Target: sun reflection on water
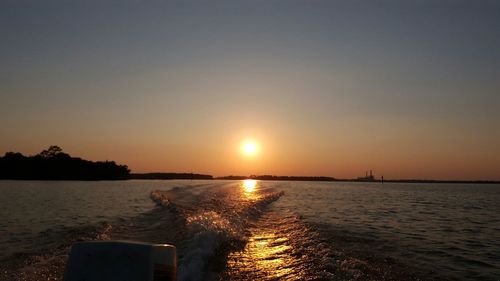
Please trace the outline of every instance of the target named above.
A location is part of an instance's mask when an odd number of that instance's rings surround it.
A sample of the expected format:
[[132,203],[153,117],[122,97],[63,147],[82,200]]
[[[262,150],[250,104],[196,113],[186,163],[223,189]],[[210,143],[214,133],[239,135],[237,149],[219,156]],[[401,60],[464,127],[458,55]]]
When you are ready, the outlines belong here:
[[286,237],[280,237],[272,232],[260,232],[253,235],[249,240],[244,250],[240,252],[232,253],[229,257],[229,267],[239,272],[239,275],[245,275],[251,278],[257,278],[261,280],[272,280],[276,278],[289,278],[293,276],[293,270],[290,264],[293,264],[293,259],[290,255],[291,247]]
[[227,266],[222,279],[243,280],[304,280],[307,275],[303,268],[303,253],[298,249],[293,237],[301,234],[303,229],[297,222],[295,216],[281,216],[272,211],[255,208],[263,205],[264,202],[271,203],[284,193],[272,191],[258,180],[248,179],[240,182],[236,193],[239,197],[241,206],[248,206],[249,210],[248,214],[249,224],[243,236],[245,243],[227,255]]
[[276,277],[282,277],[290,274],[292,268],[286,267],[286,259],[290,257],[286,254],[290,251],[290,247],[287,243],[288,238],[278,237],[273,233],[262,233],[251,237],[247,249],[253,258],[252,260],[257,268],[262,271],[275,276]]
[[248,193],[252,193],[254,192],[256,187],[257,181],[252,179],[248,179],[243,181],[243,187],[245,192]]
[[303,267],[305,260],[303,260],[306,253],[301,251],[293,240],[294,235],[300,235],[302,229],[297,227],[293,219],[287,218],[281,218],[271,214],[265,214],[258,222],[249,229],[250,235],[244,249],[230,253],[228,257],[228,274],[236,280],[303,280],[307,275]]
[[243,180],[241,185],[243,193],[244,198],[245,198],[251,201],[255,201],[260,199],[261,197],[259,192],[258,191],[259,187],[258,182],[257,180],[250,179],[246,179],[248,180]]

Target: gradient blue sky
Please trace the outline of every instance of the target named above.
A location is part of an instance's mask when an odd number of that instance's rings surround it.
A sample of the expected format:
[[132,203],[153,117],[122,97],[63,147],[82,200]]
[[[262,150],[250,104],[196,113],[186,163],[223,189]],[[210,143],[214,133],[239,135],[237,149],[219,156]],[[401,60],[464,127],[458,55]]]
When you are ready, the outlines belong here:
[[[51,144],[57,144],[70,154],[96,160],[112,159],[128,165],[136,172],[159,171],[195,171],[217,175],[258,173],[316,175],[350,177],[362,175],[368,168],[387,178],[500,179],[500,1],[145,1],[35,1],[3,0],[0,4],[0,119],[0,153],[12,150],[34,155]],[[249,137],[260,143],[260,153],[251,159],[238,152],[240,143]]]

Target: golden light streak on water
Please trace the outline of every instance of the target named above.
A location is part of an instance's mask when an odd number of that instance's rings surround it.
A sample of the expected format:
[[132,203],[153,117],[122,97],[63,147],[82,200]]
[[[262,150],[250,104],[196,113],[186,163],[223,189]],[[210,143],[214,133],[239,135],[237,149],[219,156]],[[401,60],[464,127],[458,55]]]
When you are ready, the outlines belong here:
[[256,180],[248,179],[243,181],[243,186],[245,190],[245,192],[250,193],[254,192],[257,182]]
[[286,244],[288,239],[284,237],[278,237],[273,233],[261,233],[263,234],[258,234],[251,237],[248,246],[248,250],[254,261],[256,266],[259,271],[266,272],[279,278],[291,273],[292,269],[286,266],[286,260],[290,258],[286,253],[290,251],[290,246]]
[[252,200],[256,200],[260,198],[256,191],[258,190],[258,180],[248,179],[247,180],[243,180],[242,185],[243,192],[245,197],[248,199]]
[[296,258],[291,255],[292,251],[292,247],[289,242],[287,237],[279,236],[272,231],[261,231],[254,229],[256,231],[249,239],[245,249],[239,252],[230,253],[228,260],[228,268],[234,271],[235,275],[242,277],[247,280],[257,279],[260,280],[273,280],[277,279],[290,280],[296,279],[300,274],[295,273],[292,265],[297,263]]
[[228,257],[227,266],[227,273],[231,280],[304,280],[309,274],[306,270],[308,259],[308,253],[303,250],[297,240],[301,240],[300,234],[302,233],[303,228],[299,227],[294,219],[289,217],[281,217],[272,212],[263,215],[258,221],[249,228],[249,237],[246,244],[243,249],[230,253]]

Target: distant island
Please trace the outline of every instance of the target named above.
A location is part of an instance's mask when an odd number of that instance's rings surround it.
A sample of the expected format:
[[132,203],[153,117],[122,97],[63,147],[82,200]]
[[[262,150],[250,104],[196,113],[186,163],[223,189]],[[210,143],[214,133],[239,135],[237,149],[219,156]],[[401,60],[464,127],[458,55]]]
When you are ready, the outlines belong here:
[[190,173],[134,173],[130,174],[129,179],[158,179],[162,180],[183,179],[202,179],[209,180],[213,179],[213,175],[209,175]]
[[214,179],[229,180],[242,180],[247,179],[264,180],[287,181],[338,181],[338,180],[332,177],[320,176],[286,176],[266,175],[262,175],[240,176],[236,176],[230,175],[232,176],[228,176],[218,177]]
[[54,145],[34,156],[24,156],[23,154],[15,152],[8,152],[2,157],[0,157],[0,179],[25,180],[123,180],[129,178],[130,171],[126,165],[119,165],[112,161],[99,161],[95,162],[75,157],[72,157],[68,154],[63,152],[60,147]]
[[376,179],[370,171],[370,175],[367,174],[365,177],[351,178],[344,178],[346,179],[323,176],[287,176],[265,175],[254,175],[246,176],[234,175],[218,177],[214,177],[214,179],[219,180],[243,180],[248,179],[263,180],[286,181],[333,181],[344,182],[385,183],[383,182],[390,183],[446,183],[469,184],[500,184],[500,181],[476,180],[445,180],[421,179]]

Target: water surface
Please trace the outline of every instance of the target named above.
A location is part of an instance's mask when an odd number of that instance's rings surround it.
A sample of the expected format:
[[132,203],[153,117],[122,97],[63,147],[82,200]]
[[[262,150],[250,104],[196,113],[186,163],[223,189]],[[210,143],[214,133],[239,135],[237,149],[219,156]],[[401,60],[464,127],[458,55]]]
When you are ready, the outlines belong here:
[[69,247],[74,241],[94,239],[128,239],[159,243],[171,243],[177,246],[179,254],[179,280],[448,280],[498,280],[500,275],[500,219],[500,185],[448,184],[397,184],[322,182],[219,181],[152,181],[74,182],[0,181],[0,264],[2,280],[32,280],[53,278],[60,279]]

